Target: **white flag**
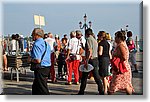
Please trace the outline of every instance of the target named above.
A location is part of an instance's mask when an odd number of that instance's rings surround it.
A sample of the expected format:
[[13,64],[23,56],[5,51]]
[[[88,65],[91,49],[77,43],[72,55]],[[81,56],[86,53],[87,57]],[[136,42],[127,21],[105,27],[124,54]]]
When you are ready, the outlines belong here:
[[34,15],[34,21],[35,25],[45,26],[45,20],[44,16],[42,16]]

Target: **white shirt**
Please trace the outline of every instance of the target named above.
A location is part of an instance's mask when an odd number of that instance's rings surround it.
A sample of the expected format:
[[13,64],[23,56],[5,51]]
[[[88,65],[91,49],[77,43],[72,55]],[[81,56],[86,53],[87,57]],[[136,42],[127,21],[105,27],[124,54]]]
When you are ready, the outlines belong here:
[[71,38],[68,43],[68,49],[70,49],[70,53],[73,54],[79,54],[79,49],[81,48],[80,41],[79,39],[78,41],[78,39],[74,37],[75,38]]
[[83,43],[83,48],[84,46],[85,48],[86,40],[82,35],[81,39],[81,43]]
[[13,39],[11,42],[11,49],[12,51],[17,50],[19,49],[19,45],[17,41]]
[[51,38],[49,38],[49,37],[44,40],[49,44],[51,48],[51,52],[54,52],[54,46],[56,46],[56,44],[55,39]]

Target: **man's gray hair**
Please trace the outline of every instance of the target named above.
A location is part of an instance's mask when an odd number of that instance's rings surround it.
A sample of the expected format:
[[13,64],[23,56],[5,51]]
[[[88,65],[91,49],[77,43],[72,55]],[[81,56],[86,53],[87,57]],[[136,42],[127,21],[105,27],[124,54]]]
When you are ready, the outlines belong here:
[[82,35],[82,32],[80,30],[76,30],[76,35]]
[[38,35],[42,37],[43,39],[44,35],[44,30],[40,28],[34,28],[33,32]]

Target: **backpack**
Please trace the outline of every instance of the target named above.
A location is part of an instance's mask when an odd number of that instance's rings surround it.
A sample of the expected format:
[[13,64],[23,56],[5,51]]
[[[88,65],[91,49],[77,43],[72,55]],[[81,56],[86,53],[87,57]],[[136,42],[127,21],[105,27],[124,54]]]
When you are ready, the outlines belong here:
[[[136,51],[136,48],[134,42],[132,38],[128,38],[126,42],[130,52],[135,51]],[[132,44],[130,44],[130,40],[132,40]]]

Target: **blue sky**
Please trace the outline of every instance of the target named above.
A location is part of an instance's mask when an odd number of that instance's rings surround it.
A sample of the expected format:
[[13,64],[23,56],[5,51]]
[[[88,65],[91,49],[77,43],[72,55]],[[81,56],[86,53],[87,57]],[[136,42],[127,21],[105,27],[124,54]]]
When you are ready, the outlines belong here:
[[31,2],[27,3],[19,2],[9,2],[3,3],[3,27],[4,33],[5,35],[15,33],[20,33],[24,35],[25,36],[30,35],[34,27],[34,22],[33,15],[35,14],[39,14],[45,17],[46,24],[47,25],[41,28],[43,28],[45,32],[52,32],[53,34],[57,34],[61,37],[64,33],[69,35],[70,31],[74,30],[79,29],[79,21],[83,21],[83,17],[85,13],[86,13],[88,17],[87,21],[92,21],[92,28],[96,36],[98,32],[98,31],[103,30],[110,33],[113,37],[116,31],[121,29],[122,28],[124,29],[127,24],[129,25],[128,29],[133,31],[134,37],[137,36],[135,35],[141,36],[140,32],[141,28],[140,19],[140,8],[141,10],[140,4],[140,0],[139,2],[127,3],[121,2],[123,3],[104,3],[100,2],[88,3],[82,3],[78,2],[72,3],[59,3],[47,2],[39,3]]

